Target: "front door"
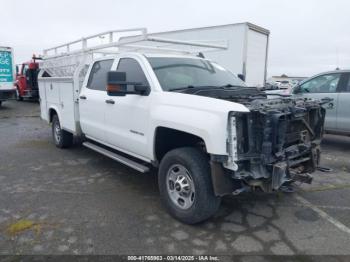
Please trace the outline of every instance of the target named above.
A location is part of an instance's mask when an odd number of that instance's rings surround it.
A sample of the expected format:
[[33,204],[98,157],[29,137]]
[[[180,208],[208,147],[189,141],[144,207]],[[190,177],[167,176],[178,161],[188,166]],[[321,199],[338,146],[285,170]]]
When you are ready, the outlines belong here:
[[[152,92],[150,95],[146,96],[135,94],[131,94],[124,96],[110,96],[109,99],[114,102],[108,103],[105,115],[106,133],[108,144],[120,150],[134,155],[138,157],[144,157],[145,159],[149,159],[148,146],[147,148],[149,133],[148,135],[150,107]],[[117,68],[117,71],[124,72],[126,73],[126,81],[140,83],[149,86],[149,82],[139,61],[135,58],[126,57],[128,58],[120,58]]]
[[311,98],[320,100],[324,98],[329,98],[334,99],[323,106],[326,108],[325,130],[337,130],[337,111],[338,95],[339,95],[338,91],[338,86],[340,82],[341,73],[331,73],[317,76],[305,82],[299,86],[296,96]]
[[337,108],[338,108],[337,113],[337,123],[338,129],[339,131],[349,133],[350,131],[350,73],[346,73],[342,75],[341,85],[339,90],[339,94]]
[[92,67],[89,76],[87,83],[85,83],[80,92],[79,99],[79,103],[80,123],[83,133],[89,138],[91,138],[99,142],[106,142],[105,123],[105,118],[106,102],[105,102],[108,98],[106,90],[107,82],[107,72],[110,71],[113,63],[113,59],[109,59],[107,60],[100,60],[95,62]]

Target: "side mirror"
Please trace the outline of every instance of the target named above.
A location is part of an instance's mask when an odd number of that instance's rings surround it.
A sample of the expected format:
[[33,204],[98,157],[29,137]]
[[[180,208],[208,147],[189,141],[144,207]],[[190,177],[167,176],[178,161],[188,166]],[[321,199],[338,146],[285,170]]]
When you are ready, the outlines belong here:
[[245,76],[242,74],[238,74],[238,76],[237,74],[238,78],[242,80],[243,81],[245,81]]
[[294,87],[292,91],[293,94],[300,94],[301,92],[301,87],[298,85]]
[[16,75],[20,74],[19,73],[19,68],[17,64],[16,66]]
[[130,94],[149,95],[150,91],[150,87],[148,86],[143,86],[142,83],[134,82],[130,82],[126,81],[126,72],[110,71],[107,74],[107,94],[110,96],[124,96],[128,94]]

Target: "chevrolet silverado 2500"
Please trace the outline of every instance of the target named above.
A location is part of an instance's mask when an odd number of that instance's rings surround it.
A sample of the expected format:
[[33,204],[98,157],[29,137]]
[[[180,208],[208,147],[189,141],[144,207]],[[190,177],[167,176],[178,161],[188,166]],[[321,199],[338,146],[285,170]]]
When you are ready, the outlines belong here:
[[120,162],[141,172],[148,172],[152,166],[158,169],[158,180],[161,199],[170,214],[184,223],[193,224],[208,219],[218,210],[222,196],[258,189],[267,192],[275,191],[288,187],[295,181],[311,183],[310,173],[314,172],[319,162],[325,112],[318,101],[283,97],[268,99],[266,95],[255,88],[248,87],[237,77],[217,63],[194,55],[169,52],[143,52],[138,45],[138,51],[125,51],[95,59],[89,56],[76,54],[76,65],[72,71],[73,58],[68,56],[69,64],[63,71],[61,63],[66,54],[44,58],[39,78],[41,117],[52,124],[53,139],[57,147],[64,148],[71,146],[74,134],[83,138],[83,145]]

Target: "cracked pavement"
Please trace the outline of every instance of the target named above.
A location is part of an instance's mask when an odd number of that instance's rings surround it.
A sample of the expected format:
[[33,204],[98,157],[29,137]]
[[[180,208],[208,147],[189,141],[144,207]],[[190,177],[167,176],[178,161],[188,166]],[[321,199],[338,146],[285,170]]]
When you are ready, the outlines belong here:
[[322,165],[333,169],[328,173],[316,172],[313,185],[299,185],[296,193],[288,194],[279,193],[273,194],[259,193],[225,197],[218,213],[211,219],[204,223],[193,226],[184,225],[170,217],[161,206],[155,174],[140,174],[110,159],[77,144],[73,148],[66,150],[57,149],[52,142],[50,126],[40,119],[38,103],[7,101],[0,110],[0,254],[141,254],[196,254],[226,255],[231,254],[275,254],[350,255],[350,234],[347,230],[350,226],[350,137],[326,135],[322,147],[323,151]]

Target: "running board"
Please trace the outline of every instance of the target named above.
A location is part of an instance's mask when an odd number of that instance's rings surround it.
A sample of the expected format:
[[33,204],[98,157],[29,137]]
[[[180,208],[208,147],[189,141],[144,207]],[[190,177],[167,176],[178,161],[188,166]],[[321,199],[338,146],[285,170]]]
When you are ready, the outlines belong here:
[[89,142],[84,142],[83,145],[84,146],[93,150],[104,155],[121,163],[136,170],[140,172],[145,173],[149,171],[149,167],[146,166],[129,159],[123,156],[117,154],[99,146]]

